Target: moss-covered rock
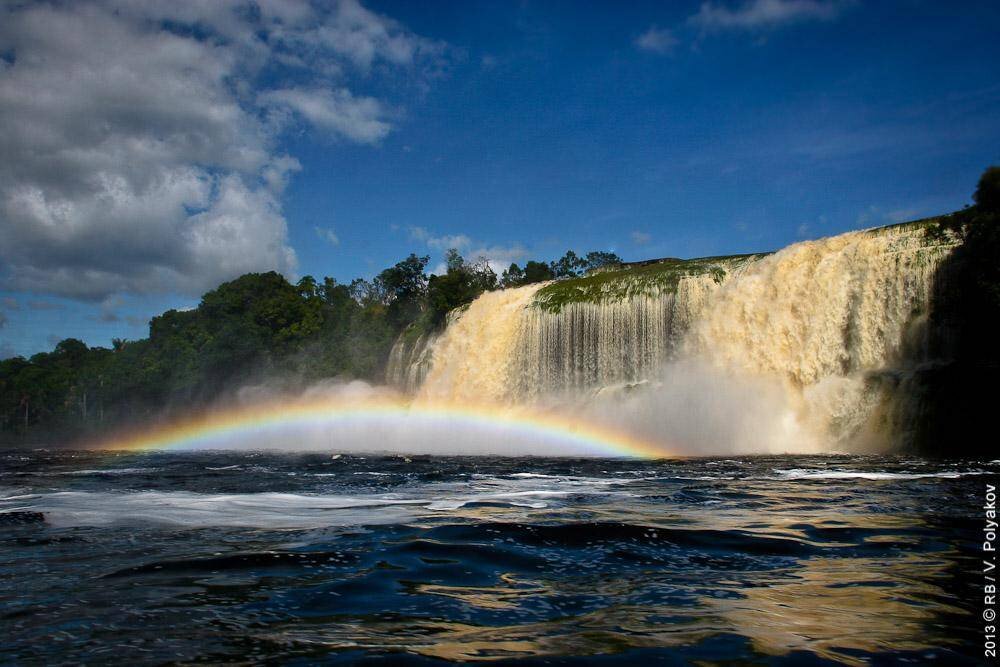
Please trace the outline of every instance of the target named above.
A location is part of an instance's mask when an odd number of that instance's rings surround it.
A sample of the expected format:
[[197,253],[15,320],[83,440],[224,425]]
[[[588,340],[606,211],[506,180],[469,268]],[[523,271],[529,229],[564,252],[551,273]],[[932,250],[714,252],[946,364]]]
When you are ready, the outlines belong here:
[[623,264],[618,268],[596,272],[580,277],[553,281],[539,289],[531,306],[550,312],[557,313],[565,306],[572,303],[599,303],[605,301],[617,301],[635,297],[676,292],[679,283],[684,277],[710,274],[716,282],[721,283],[732,270],[763,257],[770,253],[751,254],[684,259],[670,258]]

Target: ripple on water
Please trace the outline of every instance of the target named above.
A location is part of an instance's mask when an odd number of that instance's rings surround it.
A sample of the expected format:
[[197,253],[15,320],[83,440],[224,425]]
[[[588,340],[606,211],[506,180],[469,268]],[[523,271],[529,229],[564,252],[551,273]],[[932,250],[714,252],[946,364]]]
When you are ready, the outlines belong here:
[[2,662],[269,662],[450,660],[553,659],[602,656],[624,662],[829,661],[851,664],[912,661],[976,662],[977,637],[967,621],[976,601],[961,593],[976,584],[966,546],[976,533],[981,484],[998,470],[996,462],[947,462],[869,457],[773,457],[670,461],[425,458],[292,456],[226,453],[121,455],[22,453],[2,457],[9,472],[20,473],[0,494],[0,535],[5,542],[0,571]]

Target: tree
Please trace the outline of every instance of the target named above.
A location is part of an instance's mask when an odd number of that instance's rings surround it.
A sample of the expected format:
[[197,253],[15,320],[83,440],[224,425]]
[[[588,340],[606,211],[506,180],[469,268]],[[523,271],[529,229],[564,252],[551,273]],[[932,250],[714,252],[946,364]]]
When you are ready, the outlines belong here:
[[991,166],[984,171],[980,178],[975,192],[973,198],[978,208],[987,213],[1000,213],[1000,166]]
[[524,284],[530,284],[554,279],[555,277],[552,270],[548,264],[532,260],[527,262],[524,271]]
[[579,276],[586,267],[586,261],[577,256],[574,251],[569,249],[563,257],[551,263],[551,270],[555,278],[575,277]]
[[480,293],[497,289],[500,285],[498,278],[489,263],[488,259],[484,257],[479,257],[474,263],[470,264],[466,263],[465,268],[469,275],[474,286]]
[[309,297],[316,296],[318,287],[316,279],[310,275],[306,275],[299,280],[296,286],[299,292],[299,294],[305,297]]
[[605,268],[611,268],[619,266],[623,263],[621,259],[617,254],[611,252],[597,251],[592,251],[587,254],[585,260],[587,272]]
[[524,271],[515,263],[511,263],[509,267],[501,273],[501,283],[504,288],[516,287],[524,284]]
[[317,297],[303,297],[298,288],[290,284],[277,272],[246,274],[205,294],[198,309],[196,326],[204,328],[206,339],[197,352],[210,386],[225,386],[257,369],[266,369],[280,357],[301,350],[305,341],[320,330],[322,321],[322,301]]
[[327,311],[339,311],[350,310],[352,306],[356,308],[358,304],[352,294],[351,287],[347,285],[340,284],[334,279],[326,276],[322,285],[318,287],[317,294],[327,307]]
[[375,279],[381,292],[386,295],[388,306],[387,314],[391,323],[400,330],[414,320],[420,314],[427,289],[427,277],[424,272],[430,256],[419,257],[411,253],[406,259],[382,271]]
[[419,257],[412,253],[407,258],[391,267],[382,271],[377,278],[381,283],[385,292],[393,299],[405,301],[419,299],[425,294],[427,286],[427,277],[424,272],[430,256]]
[[431,276],[428,286],[428,305],[433,323],[438,326],[443,322],[448,312],[472,301],[485,291],[496,289],[499,283],[496,275],[485,258],[481,258],[474,263],[467,263],[455,249],[449,249],[446,255],[447,272],[443,275]]
[[351,295],[358,303],[364,307],[374,303],[384,303],[383,295],[380,288],[380,284],[360,278],[356,278],[350,283],[349,288]]
[[465,264],[465,261],[456,248],[449,248],[446,252],[446,268],[448,272],[454,271],[458,271],[464,268]]

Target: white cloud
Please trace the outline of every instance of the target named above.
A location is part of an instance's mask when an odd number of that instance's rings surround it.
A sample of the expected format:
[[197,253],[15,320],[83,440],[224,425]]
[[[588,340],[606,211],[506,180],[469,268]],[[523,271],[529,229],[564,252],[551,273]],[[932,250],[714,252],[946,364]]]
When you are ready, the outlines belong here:
[[[363,77],[401,68],[418,80],[443,67],[445,47],[408,32],[395,21],[370,12],[351,0],[321,6],[292,0],[218,0],[202,3],[89,0],[76,3],[0,4],[0,132],[0,288],[100,300],[113,293],[200,292],[243,272],[270,270],[292,273],[297,267],[279,197],[301,163],[278,149],[279,133],[300,121],[315,130],[358,143],[376,143],[392,129],[382,101],[353,93],[344,71]],[[263,71],[271,91],[258,90]]]
[[319,238],[333,246],[337,246],[340,242],[339,238],[332,229],[315,226],[314,230]]
[[848,3],[837,0],[747,0],[737,7],[733,8],[712,1],[702,2],[698,12],[688,19],[689,23],[705,31],[744,30],[748,31],[770,29],[800,22],[835,19]]
[[300,171],[302,168],[301,163],[295,158],[287,155],[277,157],[268,165],[263,169],[261,175],[264,182],[271,192],[277,195],[282,193],[287,185],[291,174]]
[[641,50],[659,54],[671,54],[678,44],[679,41],[670,30],[652,26],[645,32],[636,38],[635,42],[635,46]]
[[460,250],[464,250],[471,246],[472,242],[470,238],[462,233],[457,235],[446,235],[438,237],[434,237],[427,239],[427,245],[432,248],[440,250],[445,250],[453,248]]
[[361,143],[376,143],[387,135],[391,129],[381,105],[376,99],[368,97],[354,97],[348,89],[329,90],[292,88],[268,91],[262,94],[259,99],[263,105],[273,107],[284,107],[297,113],[314,125],[331,133]]
[[636,230],[630,233],[630,237],[632,241],[635,245],[646,245],[652,240],[652,236],[648,233]]
[[466,234],[446,235],[436,236],[432,234],[425,228],[417,226],[410,226],[409,231],[411,238],[425,243],[430,248],[438,250],[447,250],[452,248],[463,251],[472,245],[472,240]]
[[[525,248],[519,244],[511,246],[488,245],[474,242],[467,234],[444,235],[436,236],[423,227],[412,226],[408,228],[411,238],[426,244],[428,248],[442,252],[452,248],[457,249],[467,261],[474,261],[485,260],[494,272],[498,274],[509,267],[510,263],[522,259],[527,253]],[[431,270],[431,274],[443,274],[446,270],[445,264],[441,261]]]
[[522,259],[526,256],[527,252],[525,248],[519,244],[511,246],[482,246],[474,248],[466,254],[466,258],[476,261],[480,259],[484,259],[493,271],[498,275],[504,270],[507,269],[512,262],[516,262]]
[[378,61],[401,66],[415,65],[419,60],[437,66],[446,47],[441,43],[425,39],[408,32],[397,22],[369,11],[354,0],[343,0],[338,3],[329,20],[316,31],[315,37],[310,34],[306,40],[319,44],[349,59],[355,66],[366,69]]

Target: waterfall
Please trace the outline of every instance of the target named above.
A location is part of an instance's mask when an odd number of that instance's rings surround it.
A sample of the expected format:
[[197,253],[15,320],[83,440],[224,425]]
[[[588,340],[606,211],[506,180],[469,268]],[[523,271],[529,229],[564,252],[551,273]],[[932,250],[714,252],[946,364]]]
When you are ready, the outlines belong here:
[[906,371],[905,344],[920,344],[921,330],[926,321],[935,270],[953,247],[952,242],[930,242],[921,228],[903,226],[853,233],[792,245],[757,263],[741,277],[722,288],[686,340],[684,354],[703,358],[733,374],[777,377],[795,404],[797,418],[828,442],[844,445],[865,438],[876,442],[886,436],[872,420],[891,398],[879,374]]
[[[546,295],[563,283],[550,283],[484,294],[453,318],[444,332],[416,355],[429,370],[409,373],[424,377],[417,397],[507,403],[577,397],[583,401],[608,387],[642,385],[646,401],[676,400],[681,387],[696,386],[713,400],[726,385],[752,387],[780,395],[782,429],[835,447],[875,437],[876,424],[890,397],[879,378],[905,366],[904,343],[920,340],[936,268],[955,245],[950,241],[931,241],[920,225],[903,225],[794,244],[774,254],[730,260],[697,260],[670,281],[650,281],[656,266],[641,274],[628,270],[600,278],[600,289],[549,308]],[[689,381],[696,366],[715,379]],[[398,354],[413,359],[415,346]],[[633,282],[624,291],[612,281]],[[597,277],[578,279],[583,286]],[[670,373],[684,374],[684,383]],[[734,405],[733,410],[756,408]]]
[[442,400],[475,400],[498,401],[511,397],[515,375],[512,361],[523,337],[524,323],[528,307],[541,284],[524,287],[484,293],[464,310],[451,318],[443,335],[439,337],[431,352],[431,365],[419,393],[420,397]]
[[702,354],[716,362],[749,372],[778,373],[800,386],[813,384],[825,377],[881,367],[892,361],[901,343],[906,326],[927,307],[935,268],[952,245],[928,243],[921,230],[889,228],[853,233],[792,245],[754,264],[747,272],[721,289],[688,338],[688,352]]
[[434,333],[419,332],[414,335],[409,332],[405,332],[395,342],[390,352],[386,370],[386,381],[389,385],[406,393],[415,393],[423,383],[432,363],[432,353],[437,337]]
[[516,355],[512,359],[512,379],[507,398],[533,397],[555,393],[567,394],[590,388],[639,383],[652,377],[665,361],[672,357],[684,334],[718,286],[711,275],[682,277],[675,293],[654,288],[647,293],[628,296],[620,300],[605,300],[597,303],[581,302],[567,304],[556,314],[539,308],[530,308],[523,314]]

